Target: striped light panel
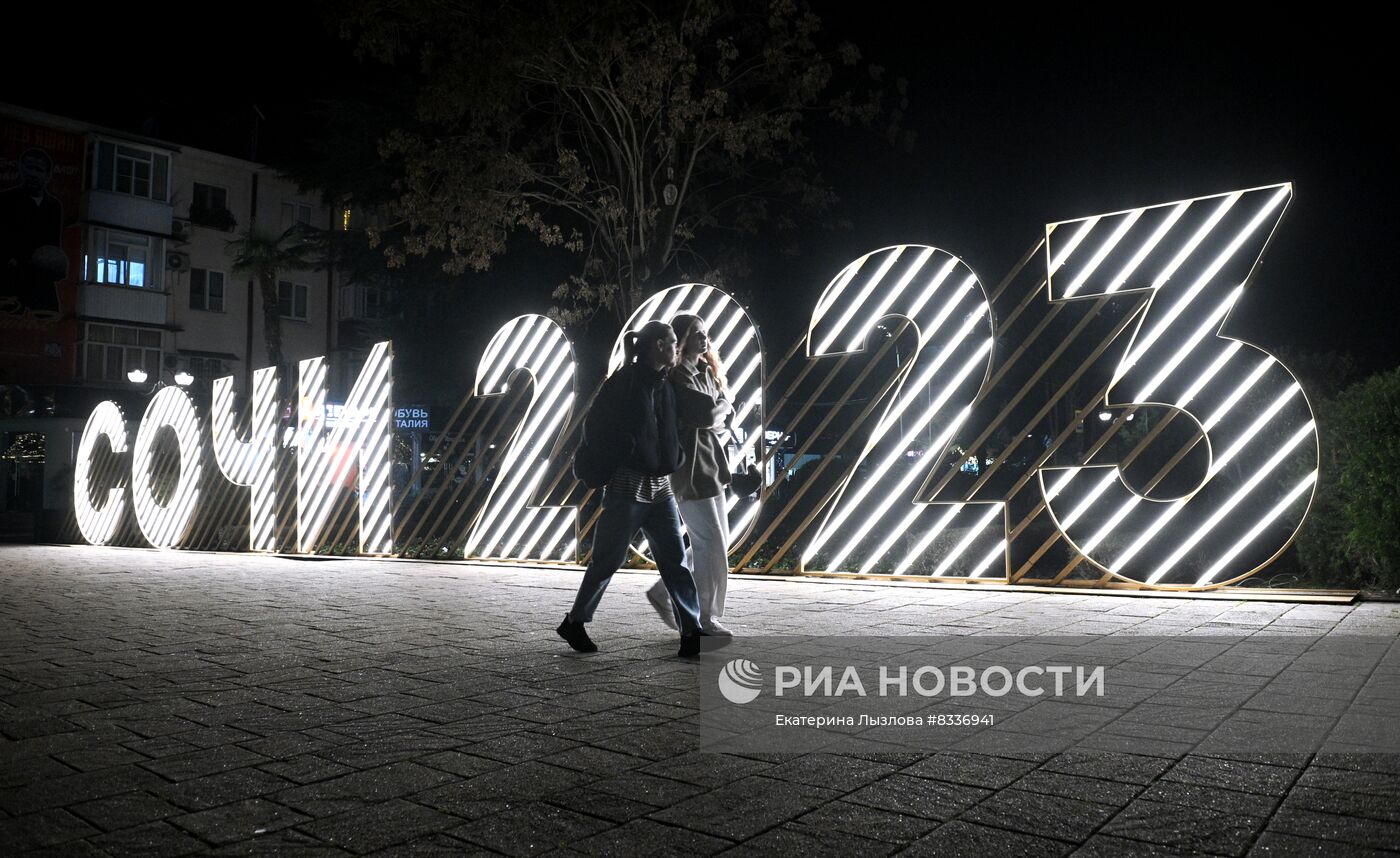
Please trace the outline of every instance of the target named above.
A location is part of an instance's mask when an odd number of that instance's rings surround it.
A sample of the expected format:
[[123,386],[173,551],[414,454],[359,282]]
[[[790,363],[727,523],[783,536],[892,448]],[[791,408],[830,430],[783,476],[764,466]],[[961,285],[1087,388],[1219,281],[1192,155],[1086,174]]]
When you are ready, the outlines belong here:
[[1114,371],[1105,406],[1173,409],[1192,419],[1204,438],[1207,462],[1195,485],[1174,497],[1146,497],[1129,485],[1115,463],[1097,460],[1082,468],[1041,471],[1041,488],[1056,525],[1076,549],[1098,566],[1126,580],[1162,587],[1209,587],[1240,580],[1277,557],[1296,534],[1312,497],[1318,466],[1317,432],[1310,406],[1293,374],[1265,350],[1222,334],[1292,196],[1292,185],[1281,184],[1047,225],[1046,256],[1052,302],[1147,289],[1151,297]]
[[254,372],[249,433],[247,441],[238,438],[232,376],[214,379],[212,391],[213,410],[211,415],[213,446],[217,464],[222,474],[234,485],[250,487],[250,550],[266,552],[275,551],[275,467],[278,447],[277,428],[277,398],[278,378],[276,368],[263,368]]
[[295,440],[297,451],[297,542],[300,553],[312,553],[318,547],[343,490],[358,490],[359,552],[366,554],[390,554],[393,550],[390,471],[392,349],[390,342],[375,343],[353,384],[342,414],[333,429],[326,430],[326,362],[323,356],[299,362],[298,427]]
[[[132,498],[138,526],[145,539],[155,548],[173,548],[188,532],[199,502],[204,452],[203,435],[194,404],[182,387],[168,386],[159,390],[152,399],[139,426],[132,453]],[[155,475],[174,472],[157,452],[157,444],[162,431],[168,428],[173,433],[179,456],[178,476],[173,486],[161,486],[162,499],[156,495]]]
[[[1004,577],[1006,547],[1003,503],[921,503],[914,500],[945,454],[989,372],[992,360],[992,322],[987,295],[973,271],[957,257],[930,246],[898,245],[869,253],[845,267],[823,292],[811,319],[807,340],[809,358],[864,351],[882,318],[901,317],[912,323],[917,335],[917,353],[903,358],[888,403],[845,480],[825,508],[822,523],[800,554],[807,570],[963,578]],[[922,456],[907,455],[922,447]]]
[[518,372],[527,373],[534,386],[524,417],[508,442],[486,502],[469,533],[463,553],[469,558],[573,560],[577,541],[577,508],[570,506],[536,506],[536,494],[550,473],[551,459],[561,432],[568,423],[575,398],[575,361],[571,345],[558,323],[540,314],[526,314],[509,321],[494,334],[478,367],[474,391],[477,396],[500,396],[508,390],[510,379]]
[[[79,531],[86,542],[95,545],[107,545],[115,536],[125,511],[125,472],[122,467],[128,451],[128,436],[123,415],[114,401],[103,401],[94,408],[85,425],[75,458],[73,495],[75,516]],[[94,464],[94,459],[104,438],[114,455],[106,457],[103,465]],[[101,504],[93,504],[93,496],[102,498]]]

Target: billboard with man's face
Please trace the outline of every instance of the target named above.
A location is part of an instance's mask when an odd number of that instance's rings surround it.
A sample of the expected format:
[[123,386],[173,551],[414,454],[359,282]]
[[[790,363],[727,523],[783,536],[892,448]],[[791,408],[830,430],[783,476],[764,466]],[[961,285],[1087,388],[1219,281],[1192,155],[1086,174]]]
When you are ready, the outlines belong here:
[[0,344],[0,383],[25,385],[67,383],[74,377],[76,332],[74,315],[81,265],[80,232],[77,223],[82,178],[83,138],[79,135],[0,116]]

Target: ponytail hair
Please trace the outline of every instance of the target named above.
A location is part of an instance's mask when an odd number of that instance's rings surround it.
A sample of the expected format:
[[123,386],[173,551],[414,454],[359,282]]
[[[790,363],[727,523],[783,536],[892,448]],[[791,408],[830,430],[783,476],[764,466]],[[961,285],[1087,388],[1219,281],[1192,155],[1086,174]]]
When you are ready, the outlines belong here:
[[627,332],[623,335],[624,365],[629,365],[636,362],[651,347],[653,343],[665,337],[672,332],[672,326],[656,319],[648,322],[639,329]]
[[638,354],[639,331],[628,331],[623,334],[622,338],[624,355],[624,365],[628,365],[636,361]]
[[[721,360],[711,342],[711,348],[705,352],[699,355],[699,364],[704,366],[715,382],[721,392],[727,392],[727,385]],[[693,314],[678,314],[672,318],[672,325],[676,334],[679,348],[684,349],[684,343],[698,322],[704,321],[700,316]]]

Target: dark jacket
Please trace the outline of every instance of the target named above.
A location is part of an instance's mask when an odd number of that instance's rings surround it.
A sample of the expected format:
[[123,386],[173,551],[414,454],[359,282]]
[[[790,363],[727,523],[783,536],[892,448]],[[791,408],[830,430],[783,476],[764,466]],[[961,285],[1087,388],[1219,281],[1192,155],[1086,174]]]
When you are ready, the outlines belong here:
[[585,420],[584,445],[590,448],[600,472],[609,476],[623,464],[646,476],[666,476],[679,469],[685,458],[678,437],[675,392],[665,372],[657,372],[638,364],[631,364],[617,371],[605,381]]

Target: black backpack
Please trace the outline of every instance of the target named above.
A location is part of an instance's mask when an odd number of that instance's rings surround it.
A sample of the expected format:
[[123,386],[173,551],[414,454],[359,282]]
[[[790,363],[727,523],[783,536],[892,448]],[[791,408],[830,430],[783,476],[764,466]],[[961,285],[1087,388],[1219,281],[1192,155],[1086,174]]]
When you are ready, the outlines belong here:
[[572,472],[577,479],[590,489],[598,489],[604,487],[610,479],[615,469],[606,462],[601,450],[596,445],[590,444],[586,429],[573,457]]
[[615,392],[608,383],[609,379],[590,405],[589,413],[585,417],[582,424],[579,443],[574,453],[572,465],[573,475],[589,489],[602,489],[611,478],[619,463],[613,460],[614,455],[598,440],[606,435],[605,426],[609,408],[616,407],[611,404],[615,398]]

